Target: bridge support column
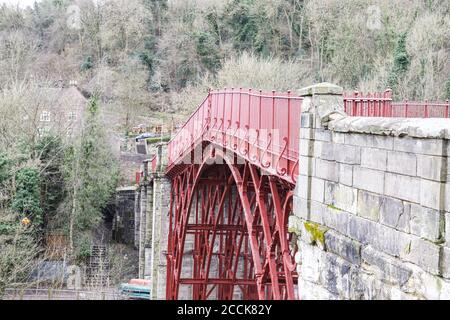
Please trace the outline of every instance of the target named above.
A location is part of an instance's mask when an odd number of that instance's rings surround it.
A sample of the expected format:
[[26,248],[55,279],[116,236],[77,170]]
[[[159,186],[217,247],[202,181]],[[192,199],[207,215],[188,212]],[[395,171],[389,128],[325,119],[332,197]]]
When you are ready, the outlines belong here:
[[[289,231],[296,234],[298,238],[297,244],[298,250],[295,259],[298,265],[297,270],[299,275],[298,286],[298,298],[303,299],[311,296],[311,291],[317,292],[326,291],[319,286],[313,290],[309,287],[320,281],[318,277],[320,276],[319,268],[323,268],[322,261],[318,261],[313,253],[322,250],[316,247],[324,247],[324,234],[327,230],[322,227],[321,212],[324,200],[325,188],[324,180],[320,179],[321,175],[316,172],[323,169],[319,164],[316,155],[329,155],[328,160],[332,160],[332,145],[328,138],[330,134],[327,128],[329,120],[345,117],[344,111],[343,88],[327,83],[321,83],[300,90],[299,95],[303,97],[302,110],[301,116],[299,173],[294,196],[294,215],[290,217]],[[316,269],[309,269],[305,272],[304,265],[315,265]],[[315,298],[324,299],[329,297],[324,293]],[[336,174],[336,172],[326,172],[322,174]],[[313,241],[308,241],[311,234]]]
[[167,160],[167,148],[165,143],[158,146],[158,157],[157,172],[152,174],[152,206],[151,221],[148,225],[151,232],[151,249],[150,258],[151,262],[150,277],[152,285],[151,290],[151,298],[154,300],[164,300],[166,296],[166,278],[167,260],[166,256],[167,246],[167,239],[169,224],[169,208],[170,202],[171,184],[170,180],[165,177],[165,171]]
[[139,191],[140,195],[139,197],[140,199],[139,223],[138,227],[139,237],[139,278],[144,279],[145,261],[145,237],[146,233],[145,233],[147,217],[147,192],[148,186],[146,182],[141,186]]
[[316,162],[315,155],[318,153],[330,153],[332,148],[331,143],[324,143],[324,137],[331,134],[327,129],[327,123],[332,119],[345,117],[343,97],[343,88],[329,83],[321,83],[300,90],[299,95],[304,98],[302,106],[301,120],[300,145],[300,159],[299,164],[300,172],[296,186],[296,190],[294,198],[294,212],[304,218],[311,219],[315,212],[313,205],[316,198],[316,193],[318,188],[316,179],[314,179],[316,167]]
[[139,249],[140,226],[141,208],[141,195],[140,188],[139,186],[136,190],[135,194],[134,207],[134,247],[138,249]]
[[153,200],[153,181],[148,179],[148,175],[144,175],[145,179],[140,188],[139,193],[140,204],[139,207],[139,226],[138,224],[139,235],[138,240],[139,238],[139,278],[146,279],[150,277],[150,272],[151,268],[150,263],[151,236],[152,224]]
[[170,199],[170,194],[171,188],[170,181],[162,175],[154,176],[153,185],[154,190],[153,195],[152,233],[151,270],[152,290],[151,291],[152,299],[157,300],[161,300],[165,299],[166,293],[165,285],[166,279],[166,270],[167,266],[166,257],[168,226],[168,211]]

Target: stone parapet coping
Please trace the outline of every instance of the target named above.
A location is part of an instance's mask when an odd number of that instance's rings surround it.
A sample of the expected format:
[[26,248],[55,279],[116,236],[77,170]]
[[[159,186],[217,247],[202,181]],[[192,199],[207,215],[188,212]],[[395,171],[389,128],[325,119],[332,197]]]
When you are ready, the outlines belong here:
[[365,117],[336,117],[338,118],[328,122],[328,127],[331,131],[347,133],[362,133],[380,135],[396,136],[397,137],[407,136],[419,138],[430,138],[450,139],[450,119],[438,118],[430,118],[426,119],[418,118],[387,118]]

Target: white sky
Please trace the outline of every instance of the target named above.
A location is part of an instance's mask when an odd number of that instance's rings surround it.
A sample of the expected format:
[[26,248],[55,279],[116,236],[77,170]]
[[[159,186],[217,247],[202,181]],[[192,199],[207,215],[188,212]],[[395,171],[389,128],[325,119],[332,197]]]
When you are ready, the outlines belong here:
[[6,3],[9,4],[14,4],[14,5],[18,4],[22,7],[32,6],[36,0],[0,0],[0,4]]

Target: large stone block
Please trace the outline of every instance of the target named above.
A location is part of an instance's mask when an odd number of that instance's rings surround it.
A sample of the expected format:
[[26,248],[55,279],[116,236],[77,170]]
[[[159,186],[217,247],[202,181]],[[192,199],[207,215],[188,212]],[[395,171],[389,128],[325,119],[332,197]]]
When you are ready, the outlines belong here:
[[397,257],[402,255],[408,248],[410,241],[410,236],[407,234],[386,226],[378,224],[376,227],[375,236],[371,239],[371,243],[375,249],[393,256]]
[[405,204],[403,201],[387,197],[383,197],[381,202],[380,215],[380,222],[385,225],[401,231],[408,233],[410,232],[410,209],[411,205],[407,203]]
[[347,235],[351,238],[366,245],[372,243],[377,235],[378,230],[377,227],[377,223],[366,219],[351,215],[349,215],[348,219],[348,228]]
[[314,283],[319,283],[321,273],[324,269],[325,252],[320,249],[316,246],[311,245],[306,243],[301,242],[299,243],[300,261],[301,260],[299,273],[304,280]]
[[300,139],[300,141],[299,152],[300,156],[308,157],[312,157],[314,154],[314,149],[315,145],[314,140],[304,139]]
[[333,130],[332,135],[332,142],[335,144],[345,144],[345,133],[335,132]]
[[406,137],[395,137],[394,140],[394,150],[405,152],[409,152],[418,154],[433,155],[437,155],[441,157],[443,149],[443,139],[426,139]]
[[311,197],[309,196],[311,189],[310,191],[310,186],[311,180],[312,178],[306,175],[299,175],[297,179],[296,190],[296,195],[301,198],[305,199],[309,199]]
[[364,299],[367,300],[419,300],[415,295],[408,294],[403,292],[396,286],[381,280],[376,276],[368,273],[363,273],[361,279],[363,285]]
[[343,299],[349,299],[352,282],[351,280],[352,276],[352,264],[344,260],[333,254],[326,254],[320,280],[324,287],[333,294]]
[[[376,272],[380,280],[383,280],[392,284],[402,286],[407,283],[410,278],[412,274],[412,270],[403,265],[403,263],[398,259],[382,253],[374,249],[370,245],[362,250],[362,259],[368,266],[367,268]],[[377,270],[372,270],[375,268]]]
[[390,172],[396,173],[413,176],[416,176],[417,168],[417,159],[415,154],[411,153],[400,152],[394,151],[389,151],[387,158],[387,170]]
[[316,159],[315,163],[316,165],[315,172],[315,176],[322,179],[331,181],[336,182],[338,182],[339,178],[339,164],[335,162],[320,159]]
[[339,184],[331,182],[326,181],[325,186],[325,204],[341,210],[356,214],[357,204],[358,199],[357,194],[357,190],[351,187],[349,187]]
[[446,299],[446,297],[449,297],[450,289],[448,284],[449,282],[445,281],[442,277],[436,276],[424,271],[418,267],[415,267],[413,274],[409,282],[405,285],[403,289],[407,292],[409,292],[423,299],[433,300]]
[[315,178],[312,178],[311,181],[311,199],[315,201],[321,202],[323,203],[324,202],[325,182],[324,180]]
[[407,249],[409,236],[406,234],[366,219],[355,216],[349,216],[348,232],[348,236],[366,245],[372,245],[375,249],[394,256],[399,256],[403,251]]
[[443,191],[444,186],[442,183],[434,181],[422,179],[420,189],[420,204],[426,207],[435,209],[440,210],[444,209],[445,204],[445,200],[442,195],[441,191]]
[[315,176],[315,163],[316,159],[312,157],[299,156],[299,173],[300,175],[309,176]]
[[411,233],[418,236],[436,243],[440,239],[441,235],[441,226],[445,225],[441,221],[441,216],[439,211],[432,209],[423,207],[419,205],[413,204],[411,206],[411,219],[410,221]]
[[389,173],[386,173],[385,178],[385,194],[392,197],[416,203],[420,203],[420,182],[421,182],[419,178]]
[[313,128],[314,126],[314,115],[311,113],[302,113],[301,116],[301,128]]
[[361,166],[366,168],[384,171],[386,170],[387,156],[387,151],[382,149],[370,148],[362,148],[361,153]]
[[332,141],[331,132],[330,130],[324,129],[316,129],[314,133],[314,139],[320,141],[330,142]]
[[300,139],[304,139],[309,140],[313,139],[314,133],[314,129],[310,128],[302,128],[300,131]]
[[355,166],[353,170],[353,186],[356,188],[376,193],[383,194],[384,190],[385,172],[379,171],[358,167]]
[[328,227],[333,229],[343,234],[347,234],[348,227],[348,223],[350,214],[347,212],[333,208],[334,207],[328,207],[323,211],[322,224]]
[[394,146],[394,137],[390,136],[387,136],[375,135],[373,136],[372,147],[376,148],[389,150],[393,150]]
[[445,278],[450,279],[450,248],[446,247],[442,248],[443,252],[441,265],[442,269],[442,276]]
[[324,211],[326,210],[326,206],[322,203],[324,202],[311,201],[311,204],[309,216],[309,220],[319,224],[323,224],[323,219]]
[[320,141],[314,141],[313,152],[314,157],[322,159],[331,161],[335,160],[335,156],[334,151],[335,146],[333,143]]
[[352,186],[353,182],[353,165],[341,164],[339,166],[339,183],[348,186]]
[[402,251],[401,258],[412,263],[417,265],[425,271],[434,275],[439,275],[440,246],[434,244],[426,240],[414,236],[410,236],[409,243],[406,250]]
[[293,203],[294,205],[294,212],[295,216],[300,217],[298,218],[308,219],[308,215],[309,213],[308,208],[309,208],[308,204],[309,200],[302,198],[301,198],[298,196],[294,195]]
[[295,215],[290,215],[288,221],[288,232],[296,234],[297,236],[301,236],[303,220],[304,222],[305,220]]
[[351,164],[360,164],[361,160],[361,152],[360,147],[342,144],[335,144],[334,147],[334,157],[336,161],[340,163]]
[[333,230],[329,230],[325,235],[325,247],[327,251],[331,252],[339,256],[349,262],[353,264],[359,265],[361,261],[361,245],[357,242],[340,234]]
[[445,164],[445,158],[436,156],[418,155],[417,158],[418,162],[417,163],[417,175],[423,178],[438,181],[445,181],[447,174],[447,168]]
[[373,144],[373,135],[367,134],[352,133],[349,133],[345,134],[345,144],[350,145],[363,147],[372,146]]
[[339,298],[338,296],[334,295],[327,290],[323,286],[304,280],[301,276],[298,281],[298,296],[301,301],[308,301],[327,300],[325,301],[332,300],[338,300]]
[[363,300],[390,300],[391,297],[390,292],[392,285],[386,283],[378,280],[377,276],[372,273],[362,272],[361,275],[361,280],[364,290],[364,295]]
[[370,220],[377,221],[379,220],[382,196],[375,194],[370,193],[362,190],[361,189],[358,193],[357,215]]

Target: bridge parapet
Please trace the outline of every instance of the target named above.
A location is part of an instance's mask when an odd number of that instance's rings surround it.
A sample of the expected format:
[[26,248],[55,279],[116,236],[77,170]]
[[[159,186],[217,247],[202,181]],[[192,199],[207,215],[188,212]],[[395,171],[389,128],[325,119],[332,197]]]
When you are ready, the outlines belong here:
[[300,299],[450,299],[450,188],[449,159],[450,119],[412,119],[347,117],[342,114],[339,89],[318,89],[314,86],[300,91],[304,95],[300,143],[300,171],[294,199],[294,215],[290,217],[289,230],[298,235],[298,251],[296,259],[299,276],[298,290]]

